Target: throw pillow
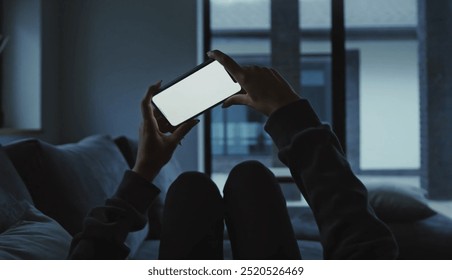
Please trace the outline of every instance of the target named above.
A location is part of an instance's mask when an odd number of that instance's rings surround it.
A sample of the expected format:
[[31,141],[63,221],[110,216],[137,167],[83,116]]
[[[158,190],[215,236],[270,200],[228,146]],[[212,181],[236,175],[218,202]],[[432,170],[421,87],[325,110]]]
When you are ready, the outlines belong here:
[[23,215],[18,222],[0,234],[0,259],[13,259],[17,260],[21,259],[32,260],[58,260],[67,258],[72,238],[57,222],[42,213],[26,201],[20,205],[24,210]]
[[25,210],[18,202],[21,201],[25,201],[32,203],[31,197],[27,190],[27,189],[8,157],[4,152],[2,147],[0,145],[0,233],[4,231],[17,222],[23,214]]
[[[128,165],[118,148],[110,137],[96,135],[84,139],[77,143],[67,144],[56,146],[34,139],[21,141],[5,146],[5,150],[25,183],[32,197],[36,207],[44,213],[57,221],[72,235],[81,231],[84,219],[92,208],[104,205],[106,199],[112,196],[116,190]],[[132,256],[147,235],[147,228],[141,231],[130,234],[126,242],[131,250]]]
[[426,201],[423,197],[421,189],[407,186],[379,185],[381,186],[369,187],[369,202],[378,217],[385,222],[410,222],[425,219],[437,213],[429,207]]

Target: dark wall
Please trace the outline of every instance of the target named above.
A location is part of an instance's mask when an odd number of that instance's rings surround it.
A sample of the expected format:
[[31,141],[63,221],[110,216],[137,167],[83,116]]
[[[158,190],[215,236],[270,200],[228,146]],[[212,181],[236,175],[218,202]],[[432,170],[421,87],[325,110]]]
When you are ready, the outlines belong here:
[[[40,0],[41,26],[41,55],[41,71],[40,76],[41,90],[41,130],[33,133],[23,132],[18,135],[0,137],[2,143],[26,137],[37,137],[56,143],[72,142],[92,134],[126,135],[133,138],[137,138],[141,115],[138,105],[149,85],[159,80],[168,81],[196,65],[198,55],[197,20],[197,0],[180,0],[176,1],[156,0],[76,0]],[[193,131],[184,141],[184,145],[178,150],[176,155],[184,169],[197,169],[197,132]]]

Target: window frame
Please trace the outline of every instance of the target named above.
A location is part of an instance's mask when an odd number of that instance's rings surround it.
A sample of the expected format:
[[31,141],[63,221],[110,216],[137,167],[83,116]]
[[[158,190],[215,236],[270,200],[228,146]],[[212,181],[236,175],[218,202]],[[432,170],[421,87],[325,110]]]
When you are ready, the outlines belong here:
[[[359,120],[354,120],[348,117],[347,110],[355,110],[354,114],[359,116],[359,77],[356,84],[352,85],[349,89],[350,79],[356,78],[346,75],[351,71],[359,75],[359,52],[352,50],[347,51],[345,47],[346,40],[372,39],[381,40],[390,40],[395,39],[404,40],[417,39],[417,33],[416,28],[405,27],[389,28],[345,28],[344,13],[344,0],[331,0],[332,16],[332,25],[330,33],[327,29],[312,29],[300,31],[302,38],[318,40],[330,39],[332,45],[331,58],[332,78],[331,82],[333,99],[332,104],[332,127],[349,159],[351,166],[357,175],[406,176],[421,176],[421,168],[411,169],[360,169],[360,153]],[[204,8],[204,49],[206,53],[211,47],[211,43],[214,38],[243,38],[270,39],[270,30],[240,30],[236,31],[224,30],[212,32],[210,25],[210,0],[203,0]],[[212,118],[210,112],[206,112],[204,119],[204,170],[207,175],[212,176],[212,161],[211,124]],[[283,176],[277,176],[281,182],[287,182],[289,175],[286,171]],[[348,131],[351,126],[356,133],[352,137]],[[350,62],[348,55],[353,57]],[[279,174],[280,168],[275,169]]]

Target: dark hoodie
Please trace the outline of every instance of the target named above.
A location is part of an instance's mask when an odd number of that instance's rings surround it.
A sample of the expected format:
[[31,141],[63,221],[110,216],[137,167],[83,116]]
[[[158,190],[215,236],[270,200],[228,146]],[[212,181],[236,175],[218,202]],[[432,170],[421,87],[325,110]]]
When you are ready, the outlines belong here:
[[[307,100],[302,99],[278,110],[271,115],[266,123],[265,128],[279,149],[279,158],[290,169],[293,179],[313,211],[318,226],[325,259],[393,259],[397,257],[397,245],[391,232],[376,216],[368,202],[366,188],[353,173],[346,159],[343,151],[335,135],[328,126],[322,125]],[[130,251],[123,243],[129,232],[141,229],[145,226],[147,209],[159,193],[159,189],[131,171],[127,171],[117,192],[104,206],[93,209],[85,221],[84,230],[73,239],[69,257],[75,259],[125,259]]]

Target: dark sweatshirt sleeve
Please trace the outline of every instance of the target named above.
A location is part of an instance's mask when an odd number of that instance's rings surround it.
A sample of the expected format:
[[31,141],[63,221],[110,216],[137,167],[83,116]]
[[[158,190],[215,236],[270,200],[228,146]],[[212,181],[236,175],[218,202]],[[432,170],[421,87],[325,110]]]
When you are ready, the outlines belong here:
[[397,245],[392,234],[385,224],[377,218],[368,202],[367,191],[365,187],[352,171],[347,161],[343,151],[335,135],[327,125],[322,125],[307,100],[302,99],[278,110],[271,115],[265,127],[279,149],[279,158],[289,168],[295,182],[313,211],[320,233],[320,238],[324,251],[324,259],[393,259],[397,257]]
[[126,238],[129,233],[144,228],[147,222],[147,210],[151,204],[161,191],[158,188],[134,172],[132,171],[126,171],[122,181],[117,191],[112,198],[108,199],[105,205],[93,209],[84,221],[83,231],[74,237],[71,246],[69,255],[69,259],[126,259],[130,250],[124,243]]

